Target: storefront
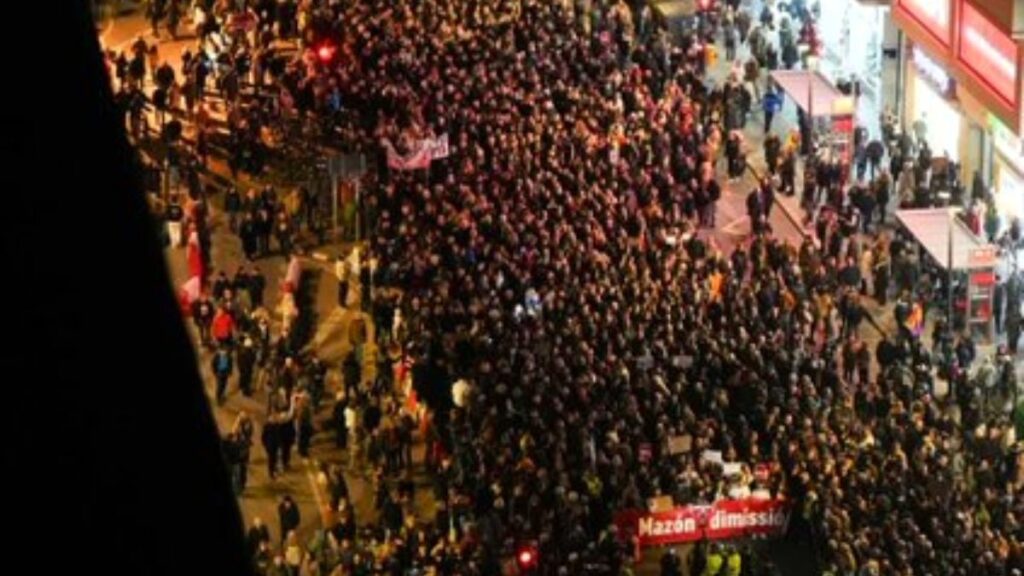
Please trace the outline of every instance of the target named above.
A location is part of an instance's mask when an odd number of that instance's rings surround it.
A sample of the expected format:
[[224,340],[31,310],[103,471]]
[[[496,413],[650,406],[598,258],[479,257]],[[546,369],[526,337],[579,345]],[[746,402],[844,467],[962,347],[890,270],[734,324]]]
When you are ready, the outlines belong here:
[[822,11],[818,22],[819,36],[823,41],[823,51],[818,70],[834,81],[854,76],[860,81],[864,94],[878,99],[882,92],[883,65],[882,54],[885,26],[889,18],[889,7],[865,4],[857,0],[831,0]]
[[912,46],[908,52],[908,78],[905,117],[909,128],[922,121],[926,127],[926,139],[934,156],[940,156],[947,152],[952,160],[959,161],[961,157],[961,141],[963,130],[962,114],[955,100],[956,86],[952,78],[944,71],[943,67],[934,60],[919,46]]
[[[976,173],[1001,196],[999,189],[1016,189],[1024,171],[1008,169],[1015,163],[1006,164],[1006,152],[996,153],[997,145],[1007,151],[1013,145],[1006,141],[1018,138],[1022,115],[1020,79],[1021,50],[1018,44],[992,14],[991,7],[975,0],[893,0],[893,19],[907,37],[902,110],[906,129],[910,130],[914,122],[926,118],[929,144],[937,157],[947,150],[950,157],[961,164],[961,180],[968,185]],[[1001,144],[996,142],[996,134],[990,117],[1002,122]],[[1013,206],[1017,201],[1003,200],[1004,205]]]
[[989,116],[990,128],[996,153],[994,159],[994,192],[996,205],[1001,217],[1001,226],[1004,231],[1014,217],[1024,219],[1024,142],[994,116]]
[[963,2],[960,8],[957,44],[956,48],[958,68],[963,71],[964,81],[971,84],[971,95],[976,101],[977,115],[984,118],[982,125],[987,135],[987,162],[985,176],[992,190],[1003,229],[1007,228],[1013,217],[1024,217],[1024,157],[1020,136],[1008,124],[1010,119],[1020,119],[1020,47],[1010,36],[971,3]]

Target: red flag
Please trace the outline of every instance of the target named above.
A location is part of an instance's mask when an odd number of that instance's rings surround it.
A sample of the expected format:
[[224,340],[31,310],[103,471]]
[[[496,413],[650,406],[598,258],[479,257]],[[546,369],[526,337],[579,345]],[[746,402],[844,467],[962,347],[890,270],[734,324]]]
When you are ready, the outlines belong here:
[[192,231],[189,236],[187,248],[187,261],[190,277],[195,277],[199,279],[200,285],[205,284],[205,272],[202,255],[201,247],[198,238],[197,232]]

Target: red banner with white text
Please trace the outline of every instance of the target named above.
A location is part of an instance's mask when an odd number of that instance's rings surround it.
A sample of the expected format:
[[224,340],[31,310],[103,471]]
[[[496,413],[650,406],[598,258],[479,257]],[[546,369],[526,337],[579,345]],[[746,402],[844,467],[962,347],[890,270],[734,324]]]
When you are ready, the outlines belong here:
[[620,537],[625,540],[636,536],[640,547],[646,547],[693,542],[706,538],[710,540],[722,540],[752,537],[782,536],[785,532],[789,517],[789,505],[783,500],[744,499],[740,500],[723,500],[710,505],[694,505],[679,507],[669,511],[653,513],[640,510],[628,510],[616,514],[615,521]]

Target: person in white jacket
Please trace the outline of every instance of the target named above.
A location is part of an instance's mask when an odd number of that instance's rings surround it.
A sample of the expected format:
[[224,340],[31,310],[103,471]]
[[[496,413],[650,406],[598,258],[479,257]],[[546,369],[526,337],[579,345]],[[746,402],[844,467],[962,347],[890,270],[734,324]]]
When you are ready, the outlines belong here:
[[358,448],[360,444],[358,434],[358,413],[351,400],[344,410],[345,425],[348,431],[348,445],[350,449],[350,463],[354,463],[358,455]]

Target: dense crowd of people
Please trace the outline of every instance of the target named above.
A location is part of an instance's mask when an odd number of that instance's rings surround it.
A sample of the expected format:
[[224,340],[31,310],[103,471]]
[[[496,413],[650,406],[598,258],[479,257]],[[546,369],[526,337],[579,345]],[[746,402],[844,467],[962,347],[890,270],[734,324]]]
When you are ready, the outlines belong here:
[[[797,44],[816,45],[811,9],[796,1],[789,16],[723,1],[721,18],[674,45],[641,3],[618,1],[333,0],[328,2],[196,2],[200,48],[165,90],[180,92],[188,119],[203,124],[206,84],[215,84],[227,108],[231,168],[259,174],[266,159],[266,126],[289,120],[364,151],[380,151],[385,138],[403,152],[425,137],[447,134],[452,152],[423,171],[378,170],[365,177],[371,238],[363,283],[392,288],[364,298],[387,348],[377,380],[363,387],[357,355],[348,359],[330,420],[338,447],[374,463],[376,521],[356,520],[341,466],[327,465],[320,476],[331,497],[331,519],[307,544],[297,541],[297,520],[283,504],[279,543],[258,523],[248,533],[252,555],[264,574],[501,574],[517,544],[535,543],[543,574],[622,574],[631,571],[632,546],[618,538],[612,516],[663,495],[682,505],[757,493],[786,499],[793,507],[793,531],[806,531],[809,562],[830,574],[1008,575],[1024,571],[1024,465],[1004,403],[1015,392],[1014,349],[1004,349],[975,379],[972,337],[939,328],[927,347],[923,319],[941,278],[922,272],[910,241],[880,229],[891,200],[916,148],[879,147],[861,134],[853,166],[814,157],[806,125],[788,138],[766,138],[767,172],[746,200],[753,235],[728,255],[706,238],[722,188],[717,169],[723,158],[732,179],[746,170],[742,129],[759,109],[768,132],[782,99],[765,80],[765,70],[800,65]],[[324,396],[323,364],[305,359],[288,333],[271,345],[262,326],[225,326],[239,289],[254,300],[252,272],[244,273],[192,307],[202,337],[220,349],[210,360],[214,374],[247,371],[239,386],[245,394],[254,369],[270,357],[273,388],[261,437],[271,476],[288,467],[293,443],[308,449],[311,415]],[[249,229],[257,218],[299,227],[302,211],[282,208],[269,190],[230,203],[246,254],[256,259],[270,250],[269,234]],[[773,237],[768,222],[777,194],[798,194],[795,163],[808,156],[800,195],[814,222],[814,235],[795,247]],[[422,417],[438,512],[433,518],[417,518],[408,467],[415,417]],[[158,73],[140,46],[122,65],[112,56],[131,127],[146,69]],[[872,350],[861,337],[866,297],[883,303],[895,297],[898,329]],[[230,433],[227,452],[240,493],[255,432],[251,420],[241,417]],[[404,409],[394,397],[391,362],[407,356],[426,415]],[[741,47],[749,51],[722,83],[707,82],[719,40],[732,61]],[[732,574],[720,551],[692,555],[691,574]],[[700,457],[706,449],[747,465],[739,479]],[[273,46],[280,39],[298,39],[298,53],[280,56]],[[152,11],[176,33],[170,0]],[[674,438],[690,437],[689,451],[669,450]],[[256,25],[230,27],[248,9]],[[209,139],[200,125],[194,146],[198,154]],[[938,379],[948,383],[949,395],[935,395]],[[318,56],[327,41],[337,55]],[[770,473],[748,474],[758,464]]]

